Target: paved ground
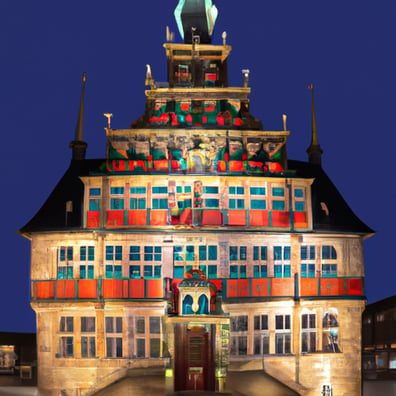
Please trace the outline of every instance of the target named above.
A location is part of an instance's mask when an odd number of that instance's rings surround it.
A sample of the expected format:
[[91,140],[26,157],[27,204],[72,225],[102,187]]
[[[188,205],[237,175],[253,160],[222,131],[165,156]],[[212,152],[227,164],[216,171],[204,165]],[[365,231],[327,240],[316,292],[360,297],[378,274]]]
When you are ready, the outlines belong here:
[[[363,396],[396,396],[396,381],[364,381],[364,387]],[[0,396],[36,396],[38,395],[36,387],[27,387],[9,386],[7,387],[0,387]],[[203,396],[212,394],[214,393],[200,392],[185,392],[176,394],[179,396]],[[271,396],[280,396],[286,393],[280,393],[274,388],[270,390],[266,389],[269,393],[265,393]],[[232,393],[232,395],[252,395],[249,393],[241,393]],[[222,395],[231,395],[231,393],[223,393]],[[216,393],[213,395],[221,395],[217,393]],[[248,388],[245,390],[249,392]],[[264,393],[260,393],[263,395]]]
[[395,396],[396,394],[396,381],[379,381],[375,380],[377,381],[364,381],[363,392],[363,396]]
[[0,389],[0,396],[18,396],[16,395],[25,396],[34,396],[38,395],[37,389],[36,387],[32,387],[12,386],[1,386]]

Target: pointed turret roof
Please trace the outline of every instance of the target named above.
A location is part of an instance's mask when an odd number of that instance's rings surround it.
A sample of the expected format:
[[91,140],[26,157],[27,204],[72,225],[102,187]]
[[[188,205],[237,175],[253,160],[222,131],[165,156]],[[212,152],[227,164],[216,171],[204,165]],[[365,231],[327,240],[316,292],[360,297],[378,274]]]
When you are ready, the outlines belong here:
[[83,124],[84,106],[84,102],[86,79],[86,73],[83,73],[82,78],[82,85],[81,92],[80,105],[75,134],[75,140],[70,142],[69,146],[72,150],[72,159],[77,160],[81,160],[85,159],[86,149],[88,145],[83,139]]
[[321,165],[321,156],[323,152],[319,144],[318,139],[316,120],[314,104],[314,88],[312,83],[309,87],[311,91],[311,106],[312,122],[312,126],[311,143],[307,150],[308,155],[308,159],[311,164]]

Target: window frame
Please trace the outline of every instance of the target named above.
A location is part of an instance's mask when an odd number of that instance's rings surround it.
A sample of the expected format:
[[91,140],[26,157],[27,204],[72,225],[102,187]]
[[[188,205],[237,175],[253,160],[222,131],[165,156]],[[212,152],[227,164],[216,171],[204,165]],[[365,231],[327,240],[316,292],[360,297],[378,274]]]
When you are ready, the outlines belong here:
[[257,356],[260,355],[265,355],[270,353],[270,342],[269,319],[269,314],[260,314],[258,315],[254,315],[253,320],[254,337],[253,344],[253,355]]
[[123,186],[110,186],[109,189],[109,209],[112,210],[124,210],[125,208],[125,187]]
[[[293,316],[289,314],[276,314],[275,317],[275,353],[279,355],[290,354],[292,353],[292,340],[291,333],[292,325],[291,321]],[[282,322],[280,322],[280,318],[282,318]]]
[[301,353],[312,353],[317,352],[317,334],[316,313],[305,313],[301,315]]
[[[267,201],[268,197],[267,196],[267,187],[266,185],[264,186],[250,186],[249,189],[249,195],[250,209],[257,210],[267,210],[268,206]],[[264,191],[259,191],[259,189],[261,190],[262,189]]]

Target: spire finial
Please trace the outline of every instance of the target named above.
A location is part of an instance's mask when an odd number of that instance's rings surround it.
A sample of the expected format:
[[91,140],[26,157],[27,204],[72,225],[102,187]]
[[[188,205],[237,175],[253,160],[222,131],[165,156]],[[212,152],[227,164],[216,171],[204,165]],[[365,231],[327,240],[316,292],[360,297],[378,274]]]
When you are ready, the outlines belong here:
[[87,143],[83,141],[83,122],[84,104],[84,100],[86,80],[86,74],[85,71],[82,75],[82,86],[81,93],[80,104],[77,122],[75,134],[75,140],[71,142],[69,146],[72,150],[72,159],[80,160],[85,159],[85,155],[87,146]]
[[312,122],[312,126],[311,143],[307,150],[309,162],[314,164],[321,165],[321,156],[323,152],[318,142],[318,138],[316,120],[314,104],[314,88],[312,83],[308,87],[311,91],[311,106]]

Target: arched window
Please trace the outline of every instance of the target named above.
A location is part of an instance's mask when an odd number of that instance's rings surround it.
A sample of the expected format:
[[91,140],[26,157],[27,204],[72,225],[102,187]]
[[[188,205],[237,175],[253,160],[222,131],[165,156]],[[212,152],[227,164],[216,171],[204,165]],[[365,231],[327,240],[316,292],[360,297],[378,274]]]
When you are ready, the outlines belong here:
[[182,313],[185,314],[193,314],[192,308],[193,300],[191,296],[192,295],[186,295],[183,301],[183,306]]
[[208,299],[203,293],[199,298],[198,303],[199,307],[198,312],[198,314],[208,314]]
[[333,353],[340,352],[339,341],[339,332],[338,311],[335,309],[330,309],[323,315],[323,331],[322,335],[323,343],[323,352],[331,352]]

